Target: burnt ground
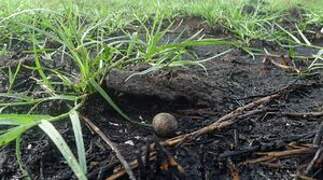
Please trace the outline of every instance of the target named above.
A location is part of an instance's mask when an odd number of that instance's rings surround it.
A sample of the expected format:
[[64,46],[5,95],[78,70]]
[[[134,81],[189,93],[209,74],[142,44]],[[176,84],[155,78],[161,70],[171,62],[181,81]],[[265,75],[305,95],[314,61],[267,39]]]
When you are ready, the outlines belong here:
[[[263,110],[258,113],[241,117],[239,121],[222,129],[207,133],[173,147],[157,148],[157,158],[142,163],[134,171],[138,179],[293,179],[301,175],[318,179],[322,178],[321,165],[322,161],[320,157],[309,172],[305,172],[318,147],[322,147],[320,142],[317,147],[312,147],[313,140],[319,129],[322,117],[316,116],[294,116],[290,113],[323,112],[323,82],[320,74],[309,76],[300,76],[273,65],[263,63],[263,56],[258,56],[254,58],[241,50],[235,49],[225,55],[204,63],[207,68],[207,72],[198,67],[166,69],[140,76],[135,76],[124,82],[127,77],[135,71],[146,67],[132,67],[124,71],[116,70],[111,71],[103,86],[114,98],[119,107],[134,120],[138,119],[150,125],[153,116],[160,112],[169,112],[176,116],[179,126],[176,133],[180,135],[194,131],[213,123],[226,114],[255,100],[265,97],[291,85],[307,85],[306,87],[290,92],[257,108]],[[100,128],[111,141],[115,142],[122,155],[130,162],[147,154],[147,146],[153,142],[166,140],[155,136],[153,130],[125,122],[99,95],[93,94],[82,109],[82,115],[88,118]],[[22,159],[33,179],[75,179],[72,172],[52,142],[41,132],[37,129],[32,129],[23,136],[22,147]],[[89,179],[105,179],[115,174],[114,170],[119,167],[119,162],[112,150],[93,132],[84,125],[84,138],[86,145]],[[21,179],[21,173],[15,158],[14,146],[10,145],[0,150],[0,179]],[[209,57],[229,49],[225,46],[209,46],[191,49],[200,57]],[[70,145],[74,148],[72,130],[68,120],[56,124],[58,128]],[[286,156],[278,156],[274,159],[265,159],[257,161],[249,161],[262,157],[261,153],[288,152]],[[276,48],[265,42],[255,42],[256,46],[274,51]],[[56,109],[57,104],[41,107],[45,110]],[[217,36],[217,31],[207,29],[208,36]],[[168,158],[174,158],[178,166],[171,163],[164,163]],[[307,62],[300,61],[296,64],[301,68],[305,66]],[[296,154],[289,152],[302,149],[307,149]],[[304,49],[298,51],[307,53],[312,50]],[[126,174],[119,179],[128,179]],[[195,25],[197,20],[188,21]],[[180,170],[179,166],[183,167],[184,173]],[[283,56],[286,51],[280,50]]]

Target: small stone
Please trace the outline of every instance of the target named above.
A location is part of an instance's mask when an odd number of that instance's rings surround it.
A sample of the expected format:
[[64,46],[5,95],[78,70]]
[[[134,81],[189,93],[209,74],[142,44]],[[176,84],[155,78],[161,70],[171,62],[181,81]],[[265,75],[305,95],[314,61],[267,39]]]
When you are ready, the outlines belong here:
[[134,146],[134,142],[131,140],[127,140],[129,141],[123,142],[126,144],[132,146]]
[[32,149],[32,144],[28,144],[27,148],[28,150]]
[[175,117],[172,115],[168,113],[160,113],[156,115],[155,115],[153,119],[152,125],[157,135],[161,137],[169,137],[175,135],[176,131],[178,127],[178,123]]

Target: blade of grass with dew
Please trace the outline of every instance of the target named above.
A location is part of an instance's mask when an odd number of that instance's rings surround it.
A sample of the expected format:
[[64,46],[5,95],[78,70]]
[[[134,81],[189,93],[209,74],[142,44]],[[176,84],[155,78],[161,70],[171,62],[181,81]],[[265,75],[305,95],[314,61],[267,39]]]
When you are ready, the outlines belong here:
[[72,124],[74,134],[77,148],[78,153],[78,157],[81,168],[82,166],[83,171],[86,175],[87,171],[86,158],[86,155],[84,145],[83,137],[82,132],[82,130],[78,113],[78,112],[74,110],[70,112],[70,117]]
[[78,179],[83,180],[87,180],[85,173],[82,168],[79,164],[72,152],[63,138],[57,130],[50,122],[46,120],[42,120],[39,126],[50,138],[62,154],[64,157],[67,163],[72,170],[74,172]]

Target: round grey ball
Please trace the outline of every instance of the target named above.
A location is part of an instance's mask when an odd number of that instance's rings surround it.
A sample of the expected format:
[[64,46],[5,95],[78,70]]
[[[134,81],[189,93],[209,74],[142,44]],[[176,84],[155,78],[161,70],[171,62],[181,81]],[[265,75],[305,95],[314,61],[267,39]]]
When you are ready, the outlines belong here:
[[161,137],[169,137],[175,135],[175,133],[178,127],[178,123],[175,117],[172,115],[168,113],[158,113],[158,114],[154,116],[153,120],[152,125],[157,135]]

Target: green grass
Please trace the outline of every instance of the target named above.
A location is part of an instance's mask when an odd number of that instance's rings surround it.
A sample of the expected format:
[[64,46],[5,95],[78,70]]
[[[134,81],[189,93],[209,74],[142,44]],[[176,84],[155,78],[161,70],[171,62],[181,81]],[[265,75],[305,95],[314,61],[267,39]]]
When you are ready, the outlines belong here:
[[[98,93],[126,120],[132,123],[138,123],[127,116],[100,86],[106,73],[113,68],[121,69],[129,65],[144,63],[151,65],[149,69],[129,77],[165,68],[197,66],[207,69],[202,63],[213,58],[201,59],[189,50],[192,46],[225,45],[242,49],[253,55],[255,51],[250,46],[254,40],[262,40],[275,42],[281,44],[282,48],[292,48],[296,46],[304,46],[318,49],[319,53],[313,55],[314,59],[311,64],[305,72],[312,72],[323,68],[322,47],[313,45],[306,37],[308,27],[323,23],[323,12],[322,8],[323,2],[319,0],[265,0],[261,1],[253,0],[132,0],[53,0],[44,2],[43,0],[1,0],[0,5],[0,55],[12,54],[17,40],[29,46],[22,51],[35,57],[35,62],[33,66],[29,67],[22,65],[6,69],[9,85],[8,92],[0,95],[6,101],[0,102],[1,111],[6,112],[7,108],[19,106],[29,108],[28,112],[12,112],[0,115],[0,125],[7,128],[0,136],[0,146],[4,146],[16,140],[17,160],[22,171],[28,176],[21,161],[20,142],[21,137],[27,130],[39,126],[54,141],[74,173],[81,179],[86,179],[86,161],[79,116],[79,108],[90,94]],[[211,27],[219,27],[225,29],[235,36],[231,39],[207,39],[203,37],[200,31],[190,37],[183,38],[181,33],[171,41],[164,40],[168,33],[174,30],[175,18],[188,16],[199,17]],[[42,96],[33,96],[15,91],[14,86],[17,82],[17,75],[26,68],[38,75],[33,79],[42,90]],[[52,124],[58,120],[65,120],[71,118],[78,155],[77,159]],[[40,104],[58,100],[64,101],[70,108],[67,112],[54,116],[47,114],[38,114],[35,110]],[[283,27],[291,8],[302,7],[303,18],[288,28]],[[63,62],[71,61],[75,69],[74,74],[60,68],[48,68],[45,62],[53,62],[58,55]],[[246,13],[246,5],[254,4],[253,13]],[[229,51],[225,51],[215,56],[221,56]]]

